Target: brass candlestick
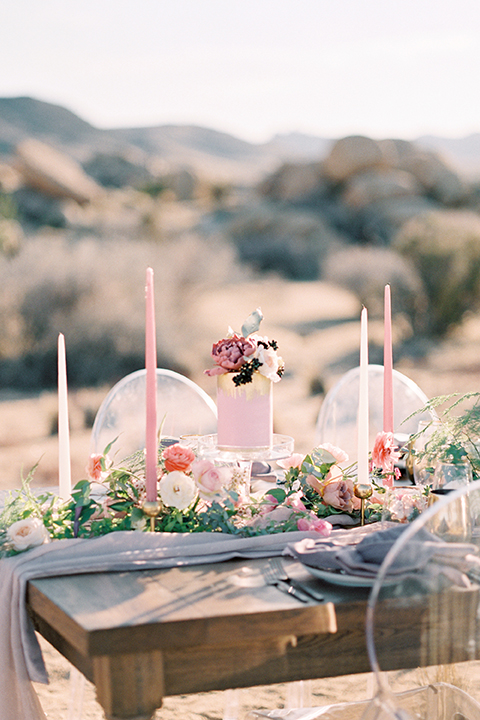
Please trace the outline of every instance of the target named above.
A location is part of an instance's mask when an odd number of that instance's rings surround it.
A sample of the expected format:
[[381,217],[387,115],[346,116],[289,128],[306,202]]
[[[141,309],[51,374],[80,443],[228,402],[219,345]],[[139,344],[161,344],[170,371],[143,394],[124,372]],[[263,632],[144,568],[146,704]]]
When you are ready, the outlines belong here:
[[365,508],[365,500],[370,497],[373,493],[373,488],[371,484],[355,484],[354,490],[355,496],[361,499],[361,526],[364,526],[365,522],[365,516],[364,518]]
[[154,533],[155,527],[155,519],[159,514],[161,510],[162,506],[161,502],[158,500],[154,501],[145,501],[143,504],[142,509],[145,515],[147,515],[150,519],[150,531]]

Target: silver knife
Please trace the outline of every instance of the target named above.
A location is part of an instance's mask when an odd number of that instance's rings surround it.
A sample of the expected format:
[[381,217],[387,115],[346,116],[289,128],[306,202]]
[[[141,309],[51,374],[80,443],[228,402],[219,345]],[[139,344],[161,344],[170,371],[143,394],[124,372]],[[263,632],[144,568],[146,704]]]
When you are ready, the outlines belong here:
[[283,592],[294,597],[302,602],[311,602],[312,599],[313,598],[301,589],[297,587],[292,584],[288,580],[278,579],[273,582],[269,583],[273,585]]

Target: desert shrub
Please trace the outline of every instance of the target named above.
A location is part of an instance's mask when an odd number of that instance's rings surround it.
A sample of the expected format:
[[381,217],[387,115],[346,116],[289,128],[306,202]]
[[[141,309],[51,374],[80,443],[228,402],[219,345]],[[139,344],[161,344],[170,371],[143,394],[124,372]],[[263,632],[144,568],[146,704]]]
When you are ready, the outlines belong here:
[[283,210],[265,205],[244,211],[233,221],[229,233],[236,248],[241,261],[249,264],[256,270],[263,272],[276,272],[285,278],[299,280],[313,280],[319,277],[324,257],[332,247],[339,247],[342,242],[339,236],[318,217],[313,214],[291,210]]
[[158,362],[161,366],[189,373],[189,334],[194,326],[195,296],[200,288],[223,282],[234,272],[234,255],[229,248],[218,247],[212,239],[208,244],[192,234],[158,246],[147,242],[101,241],[89,238],[72,241],[63,233],[59,236],[47,234],[26,242],[17,256],[11,259],[0,258],[0,385],[30,389],[56,386],[56,353],[58,332],[64,333],[66,342],[69,384],[73,386],[93,385],[116,381],[125,374],[144,366],[144,337],[145,319],[144,292],[146,267],[151,266],[155,272]]
[[98,153],[91,158],[83,163],[84,170],[100,184],[105,187],[112,188],[119,188],[127,186],[139,187],[151,181],[152,177],[148,170],[143,166],[133,162],[122,155],[115,155],[102,153]]
[[426,302],[422,282],[417,271],[408,260],[388,248],[352,246],[330,254],[324,265],[322,278],[346,288],[356,294],[362,304],[368,307],[370,315],[383,316],[384,288],[387,283],[391,285],[393,313],[403,313],[408,319],[413,329],[421,329],[424,323],[425,306]]
[[394,241],[394,248],[412,262],[421,278],[425,289],[428,302],[426,318],[426,331],[433,336],[441,336],[451,327],[461,322],[466,311],[477,307],[480,294],[480,216],[470,211],[440,210],[412,219],[401,228]]

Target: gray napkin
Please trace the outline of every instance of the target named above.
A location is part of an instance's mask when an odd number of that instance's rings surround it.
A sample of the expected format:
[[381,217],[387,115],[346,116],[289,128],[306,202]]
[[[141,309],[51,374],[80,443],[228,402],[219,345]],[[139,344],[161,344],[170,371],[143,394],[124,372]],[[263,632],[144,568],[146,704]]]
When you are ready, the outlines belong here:
[[[342,571],[353,575],[372,578],[376,576],[381,565],[388,552],[404,531],[408,525],[397,524],[385,530],[378,530],[367,535],[358,542],[352,537],[352,543],[344,546],[333,543],[331,539],[323,540],[307,539],[289,546],[288,550],[294,557],[305,565],[327,571]],[[404,547],[388,570],[388,576],[394,576],[421,571],[432,559],[437,563],[455,567],[463,571],[473,563],[477,564],[478,558],[471,558],[477,549],[475,545],[463,543],[446,543],[422,527]]]
[[314,533],[297,532],[283,533],[246,538],[217,533],[195,533],[191,534],[117,532],[93,539],[59,540],[0,561],[0,720],[46,720],[31,681],[48,682],[41,651],[31,621],[26,610],[25,597],[27,582],[35,578],[77,574],[89,572],[121,571],[219,562],[237,557],[266,557],[282,554],[287,544],[309,537],[316,537]]

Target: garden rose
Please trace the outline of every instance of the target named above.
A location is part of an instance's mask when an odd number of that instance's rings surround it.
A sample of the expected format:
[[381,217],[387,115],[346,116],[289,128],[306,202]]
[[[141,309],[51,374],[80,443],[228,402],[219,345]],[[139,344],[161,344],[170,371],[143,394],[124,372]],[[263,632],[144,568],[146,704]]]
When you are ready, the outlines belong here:
[[193,479],[184,473],[179,471],[174,471],[164,475],[160,481],[159,486],[159,490],[160,496],[165,505],[176,508],[180,510],[185,510],[193,501],[197,494],[197,488]]
[[324,486],[322,498],[325,504],[333,507],[336,509],[351,512],[354,508],[360,504],[360,500],[354,495],[353,481],[349,479],[339,479],[335,480],[332,480]]
[[210,376],[218,375],[237,371],[255,351],[256,347],[255,342],[249,339],[234,333],[231,337],[223,339],[214,344],[212,350],[211,355],[216,364],[214,368],[206,370],[205,373]]
[[393,472],[395,462],[399,460],[400,455],[397,451],[397,447],[395,443],[393,433],[380,431],[376,436],[372,453],[372,462],[377,468],[381,468],[385,472]]
[[327,474],[323,480],[318,479],[313,475],[308,475],[305,481],[323,497],[325,487],[329,482],[343,479],[343,473],[340,467],[334,464],[330,468]]
[[225,487],[231,480],[231,471],[226,467],[216,467],[210,460],[197,460],[192,465],[192,471],[196,484],[198,488],[200,497],[205,500],[210,500],[223,494]]
[[321,518],[318,518],[312,511],[309,516],[299,518],[297,521],[297,529],[303,531],[314,531],[325,537],[330,535],[333,528],[329,522]]
[[41,519],[33,517],[29,517],[15,522],[7,529],[7,536],[16,551],[23,551],[33,547],[41,545],[49,539],[48,533]]
[[177,443],[166,447],[161,454],[165,465],[165,469],[169,472],[178,471],[185,472],[189,472],[193,461],[195,460],[195,454],[191,448],[185,447]]

